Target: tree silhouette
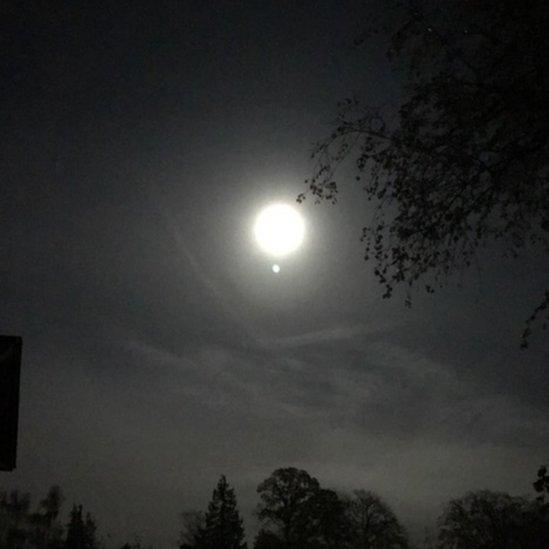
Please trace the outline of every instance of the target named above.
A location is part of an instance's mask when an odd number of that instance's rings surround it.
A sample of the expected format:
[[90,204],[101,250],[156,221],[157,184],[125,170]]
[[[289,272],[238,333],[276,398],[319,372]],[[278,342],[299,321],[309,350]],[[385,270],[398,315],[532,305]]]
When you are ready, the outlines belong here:
[[356,490],[347,502],[347,513],[351,535],[351,542],[349,547],[353,549],[382,549],[386,548],[401,549],[407,548],[408,544],[405,532],[392,510],[374,493],[362,490]]
[[328,548],[333,549],[346,547],[349,539],[349,524],[347,519],[345,502],[333,490],[323,489],[318,482],[305,471],[294,468],[283,468],[274,471],[271,476],[260,484],[257,490],[260,495],[261,501],[258,511],[258,517],[263,523],[263,527],[256,538],[254,548],[261,549],[284,547],[288,548],[313,549]]
[[12,490],[10,493],[4,492],[0,493],[0,546],[10,549],[14,549],[24,547],[28,541],[29,535],[30,518],[29,514],[30,506],[30,495],[27,493],[21,493],[17,490]]
[[[257,487],[261,500],[257,514],[263,525],[255,538],[254,549],[409,549],[406,533],[393,512],[375,493],[356,489],[351,497],[337,495],[335,491],[322,488],[317,480],[304,471],[294,468],[282,468],[276,470]],[[549,506],[544,497],[549,485],[546,467],[540,467],[533,487],[540,496],[532,500],[484,490],[472,492],[447,504],[438,520],[438,541],[426,540],[426,546],[442,549],[547,549],[549,545]],[[53,486],[39,503],[35,512],[31,512],[30,495],[16,490],[0,493],[0,549],[97,549],[103,546],[96,538],[96,524],[90,513],[84,514],[82,505],[73,505],[64,540],[63,529],[58,521],[63,498],[60,487]],[[244,532],[234,491],[221,475],[206,512],[188,511],[182,514],[183,525],[179,545],[180,549],[245,549]],[[125,543],[120,549],[144,549],[137,536],[133,543]]]
[[338,549],[349,546],[348,544],[351,538],[351,534],[350,523],[346,514],[346,504],[338,495],[335,491],[327,489],[321,489],[307,502],[307,511],[308,519],[303,526],[307,539],[308,547],[315,548]]
[[65,549],[94,549],[98,546],[96,538],[96,523],[88,511],[84,519],[82,505],[73,505],[70,516],[70,520],[67,526],[67,532],[65,544]]
[[33,525],[32,540],[32,544],[40,549],[55,549],[60,548],[63,544],[63,527],[57,520],[64,499],[61,490],[59,486],[52,486],[49,490],[45,498],[40,502],[38,510],[31,515],[30,519]]
[[[536,480],[533,484],[534,489],[538,494],[537,501],[541,503],[545,503],[545,498],[549,496],[549,477],[546,466],[541,466],[538,471]],[[547,504],[549,505],[549,500]]]
[[[137,535],[133,541],[134,542],[126,542],[126,543],[122,545],[120,549],[145,549],[146,546],[143,545],[140,538]],[[152,546],[148,546],[148,549],[152,549]]]
[[265,529],[261,529],[258,533],[255,539],[254,544],[254,549],[285,549],[289,546],[283,541],[273,532]]
[[264,539],[275,537],[289,547],[305,547],[310,531],[312,500],[319,492],[320,486],[317,480],[309,475],[306,471],[290,467],[277,469],[264,481],[258,486],[257,490],[261,500],[257,514],[259,519],[263,522],[265,532],[270,531],[270,536],[264,533],[261,534]]
[[205,514],[199,511],[192,510],[186,511],[181,514],[182,526],[179,537],[179,545],[180,549],[191,549],[198,546],[203,536],[203,532],[205,527]]
[[[317,163],[313,175],[307,182],[309,193],[319,200],[337,201],[337,170],[342,162],[353,160],[355,176],[375,206],[374,215],[362,231],[366,260],[373,260],[375,276],[385,288],[384,297],[390,297],[396,285],[405,284],[409,305],[412,288],[421,282],[428,293],[443,284],[447,274],[470,265],[482,244],[497,240],[505,242],[505,253],[515,257],[532,245],[539,246],[545,255],[549,249],[549,72],[546,65],[549,54],[549,12],[545,0],[486,0],[478,3],[464,0],[441,3],[401,2],[388,53],[406,87],[402,102],[395,108],[381,109],[365,106],[355,99],[343,102],[335,128],[328,138],[316,144],[312,154]],[[547,324],[549,288],[540,288],[539,301],[522,332],[522,347],[526,346],[533,321],[542,318],[542,328]]]
[[520,497],[514,497],[504,493],[485,490],[470,493],[463,497],[449,502],[439,520],[439,549],[471,549],[500,548],[541,549],[548,546],[549,538],[549,516],[541,507],[538,502],[530,502]]
[[245,549],[247,546],[244,540],[245,535],[244,533],[243,522],[238,512],[236,498],[234,491],[229,485],[224,475],[222,475],[214,491],[204,519],[204,527],[199,531],[197,547],[208,549]]

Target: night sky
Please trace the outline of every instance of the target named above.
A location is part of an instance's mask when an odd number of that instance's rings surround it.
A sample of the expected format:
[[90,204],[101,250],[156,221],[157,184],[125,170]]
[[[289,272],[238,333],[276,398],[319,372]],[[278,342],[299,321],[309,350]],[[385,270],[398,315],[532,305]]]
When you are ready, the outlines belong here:
[[384,2],[58,2],[7,2],[1,4],[0,333],[24,337],[18,470],[0,475],[2,488],[18,487],[40,498],[51,484],[61,484],[69,505],[79,501],[97,517],[101,533],[123,542],[137,534],[158,547],[174,546],[179,528],[178,512],[205,507],[220,473],[234,485],[250,541],[258,527],[253,515],[257,484],[278,467],[293,466],[305,469],[327,487],[339,490],[374,489],[389,503],[414,536],[433,523],[443,503],[472,489],[487,488],[530,496],[537,467],[549,459],[548,342],[536,332],[527,351],[519,350],[522,324],[539,301],[548,261],[530,249],[519,261],[501,258],[501,248],[480,249],[477,266],[452,278],[435,296],[415,295],[412,309],[405,308],[401,294],[385,301],[364,256],[359,236],[370,211],[363,192],[349,177],[337,205],[298,205],[308,226],[303,247],[280,263],[278,276],[252,238],[252,223],[260,208],[273,202],[295,202],[313,168],[309,156],[313,142],[329,133],[340,100],[356,94],[378,104],[394,101],[402,86],[387,63],[382,35],[358,48],[352,45],[373,12],[383,16]]

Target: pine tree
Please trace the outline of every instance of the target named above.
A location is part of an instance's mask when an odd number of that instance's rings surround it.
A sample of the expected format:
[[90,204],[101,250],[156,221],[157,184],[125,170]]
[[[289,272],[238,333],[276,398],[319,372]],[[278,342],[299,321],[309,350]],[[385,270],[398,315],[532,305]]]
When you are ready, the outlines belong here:
[[236,498],[234,491],[229,485],[225,476],[222,475],[213,494],[212,499],[209,504],[205,519],[205,526],[200,536],[199,547],[206,549],[246,549],[247,545],[244,541],[245,534],[244,533],[243,522],[238,512]]
[[65,549],[94,549],[98,546],[95,535],[96,529],[96,524],[89,512],[84,519],[82,505],[77,506],[73,505],[71,512],[70,522],[67,526],[67,535],[65,545]]
[[88,511],[84,524],[84,549],[95,549],[97,546],[96,533],[97,527],[95,521],[92,517]]
[[70,515],[70,520],[67,526],[67,532],[65,546],[66,549],[83,549],[83,534],[84,526],[82,516],[82,506],[73,505]]

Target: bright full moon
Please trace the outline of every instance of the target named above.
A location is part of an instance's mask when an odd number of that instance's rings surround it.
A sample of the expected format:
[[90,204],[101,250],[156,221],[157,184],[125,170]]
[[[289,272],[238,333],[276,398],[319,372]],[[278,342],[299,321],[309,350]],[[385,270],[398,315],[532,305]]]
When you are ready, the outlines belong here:
[[260,247],[267,253],[273,256],[280,257],[288,254],[296,250],[301,244],[303,240],[305,231],[304,222],[300,214],[292,206],[281,204],[275,204],[267,207],[261,211],[256,220],[254,227],[254,232],[256,240]]

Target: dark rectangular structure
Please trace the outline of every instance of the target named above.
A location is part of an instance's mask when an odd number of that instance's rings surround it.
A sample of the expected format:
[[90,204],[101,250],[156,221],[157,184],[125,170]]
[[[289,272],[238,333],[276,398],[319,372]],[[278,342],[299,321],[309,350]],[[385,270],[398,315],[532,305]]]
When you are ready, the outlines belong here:
[[19,398],[20,373],[22,342],[21,337],[7,336],[0,336],[0,471],[10,471],[16,468],[17,443],[18,433]]

